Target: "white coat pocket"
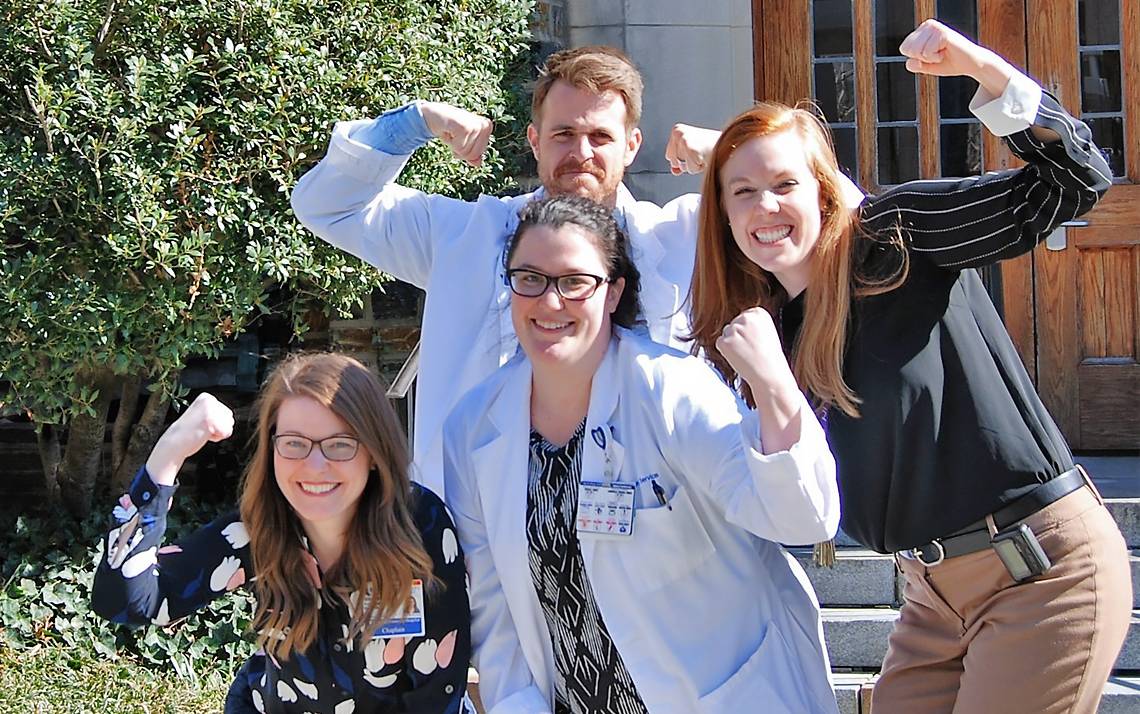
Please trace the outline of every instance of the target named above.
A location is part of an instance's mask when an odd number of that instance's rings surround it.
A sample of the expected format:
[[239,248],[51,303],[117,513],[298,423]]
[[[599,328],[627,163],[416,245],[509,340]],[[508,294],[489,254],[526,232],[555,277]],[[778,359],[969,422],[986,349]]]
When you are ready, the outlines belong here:
[[664,505],[656,508],[639,508],[635,513],[633,542],[628,544],[633,547],[622,549],[622,564],[629,576],[633,589],[641,591],[653,591],[668,583],[692,573],[713,555],[714,547],[697,513],[685,487],[679,485]]
[[834,708],[821,709],[819,704],[812,701],[806,682],[805,674],[799,667],[800,660],[785,642],[780,632],[773,624],[769,622],[759,647],[726,681],[700,698],[700,711],[709,714],[728,712],[761,711],[755,707],[762,703],[765,714],[818,714],[822,712],[834,712]]

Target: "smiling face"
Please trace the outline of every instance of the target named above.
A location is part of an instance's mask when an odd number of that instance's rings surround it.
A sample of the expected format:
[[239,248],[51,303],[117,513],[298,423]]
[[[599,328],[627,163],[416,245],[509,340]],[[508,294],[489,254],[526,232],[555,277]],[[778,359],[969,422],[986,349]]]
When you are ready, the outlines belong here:
[[640,129],[626,127],[626,106],[620,94],[611,90],[596,93],[581,89],[559,79],[551,87],[542,105],[541,113],[528,128],[528,140],[536,159],[539,178],[550,195],[576,195],[592,199],[611,208],[616,204],[616,194],[626,169],[633,161],[641,144]]
[[814,248],[819,238],[821,224],[819,183],[810,169],[803,141],[795,130],[752,138],[735,150],[725,163],[719,175],[724,210],[736,244],[748,259],[777,278],[791,297],[799,294],[807,285]]
[[[552,284],[542,296],[526,297],[511,293],[512,321],[521,346],[536,368],[551,368],[567,370],[588,369],[592,372],[603,356],[611,333],[611,314],[617,307],[625,282],[623,277],[612,283],[603,283],[591,297],[580,301],[567,300],[559,296]],[[602,256],[591,237],[581,228],[573,224],[566,224],[558,228],[542,225],[530,226],[518,239],[508,267],[527,269],[553,276],[580,273],[606,277],[607,272]]]
[[[283,458],[274,448],[273,457],[274,475],[279,488],[310,535],[315,528],[334,536],[340,536],[346,532],[368,480],[371,461],[365,448],[360,445],[351,461],[331,461],[326,459],[319,446],[315,443],[308,457],[296,460]],[[337,435],[355,437],[354,433],[346,423],[331,410],[313,398],[305,396],[290,396],[282,401],[278,410],[275,431],[277,436],[298,435],[316,441]]]

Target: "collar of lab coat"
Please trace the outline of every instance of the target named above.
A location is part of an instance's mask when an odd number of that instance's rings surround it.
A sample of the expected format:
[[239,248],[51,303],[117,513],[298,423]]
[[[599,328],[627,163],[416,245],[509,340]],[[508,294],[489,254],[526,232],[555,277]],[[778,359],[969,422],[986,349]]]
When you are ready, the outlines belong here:
[[[504,369],[508,371],[503,385],[486,412],[496,434],[474,452],[477,473],[488,473],[478,463],[484,459],[505,469],[507,475],[501,479],[479,479],[480,484],[495,491],[487,501],[503,508],[522,509],[521,517],[515,520],[506,512],[496,522],[505,528],[515,525],[521,528],[525,518],[527,462],[529,458],[530,410],[530,394],[533,375],[531,363],[521,351]],[[614,421],[620,399],[619,354],[625,329],[615,328],[604,356],[593,378],[581,455],[583,480],[606,480],[607,460],[614,480],[621,480],[624,449],[618,439],[619,431]]]
[[[489,439],[471,453],[471,458],[483,508],[488,540],[498,568],[500,581],[505,592],[514,593],[507,601],[529,601],[531,606],[520,612],[512,611],[523,650],[533,673],[552,671],[552,654],[549,650],[550,638],[526,563],[529,556],[526,530],[527,484],[529,469],[530,400],[532,376],[531,363],[521,351],[505,368],[504,383],[487,410],[487,417],[492,427]],[[619,357],[623,330],[617,327],[592,382],[584,440],[581,449],[583,480],[603,480],[608,452],[614,479],[621,480],[624,450],[616,437],[621,434],[614,423],[620,399]],[[591,570],[596,543],[594,538],[582,538],[581,550],[586,571]],[[537,682],[544,691],[549,691],[550,682]],[[595,430],[603,436],[595,439]]]

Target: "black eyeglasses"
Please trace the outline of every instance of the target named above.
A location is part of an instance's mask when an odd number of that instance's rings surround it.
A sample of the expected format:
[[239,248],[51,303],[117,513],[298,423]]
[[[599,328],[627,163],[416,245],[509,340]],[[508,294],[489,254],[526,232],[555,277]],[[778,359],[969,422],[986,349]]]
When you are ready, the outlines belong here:
[[355,437],[337,435],[318,440],[313,440],[307,437],[295,434],[280,434],[272,437],[276,452],[283,458],[291,460],[302,460],[308,457],[314,445],[318,445],[323,456],[330,461],[349,461],[353,459],[358,451],[359,442]]
[[575,273],[553,276],[527,269],[518,268],[507,270],[507,282],[513,293],[525,297],[539,297],[545,294],[552,283],[559,296],[566,300],[583,301],[593,296],[602,284],[612,282],[610,278],[584,273]]

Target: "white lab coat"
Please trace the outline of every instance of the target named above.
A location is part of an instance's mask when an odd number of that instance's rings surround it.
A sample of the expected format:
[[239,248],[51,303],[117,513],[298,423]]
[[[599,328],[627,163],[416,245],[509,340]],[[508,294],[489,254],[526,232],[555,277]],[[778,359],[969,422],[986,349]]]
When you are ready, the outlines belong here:
[[[580,536],[584,565],[606,626],[650,714],[754,712],[800,714],[836,711],[818,604],[804,572],[778,543],[811,543],[833,537],[839,522],[839,504],[834,464],[822,431],[805,400],[801,436],[790,450],[769,455],[758,452],[757,421],[703,361],[618,329],[592,384],[582,456],[582,479],[602,480],[604,453],[591,434],[597,428],[608,434],[616,481],[632,482],[655,473],[672,509],[660,507],[647,481],[636,488],[633,536],[623,539]],[[522,353],[461,400],[445,426],[444,466],[448,495],[468,564],[473,621],[472,628],[482,700],[491,714],[552,713],[554,663],[550,637],[531,577],[525,526],[529,451],[531,367]]]
[[[509,292],[504,279],[503,254],[508,239],[518,224],[518,212],[536,193],[504,198],[481,196],[473,203],[420,192],[393,183],[410,156],[388,155],[350,137],[353,131],[368,121],[337,123],[325,158],[298,182],[291,200],[297,218],[319,237],[399,279],[426,290],[414,426],[414,458],[417,468],[416,480],[445,497],[441,468],[441,433],[444,420],[459,398],[514,355],[517,343],[509,313]],[[689,323],[682,307],[689,290],[695,254],[696,223],[699,195],[682,196],[663,207],[635,201],[622,185],[616,209],[630,237],[633,259],[641,274],[640,304],[652,339],[686,349],[677,337],[687,333]]]

